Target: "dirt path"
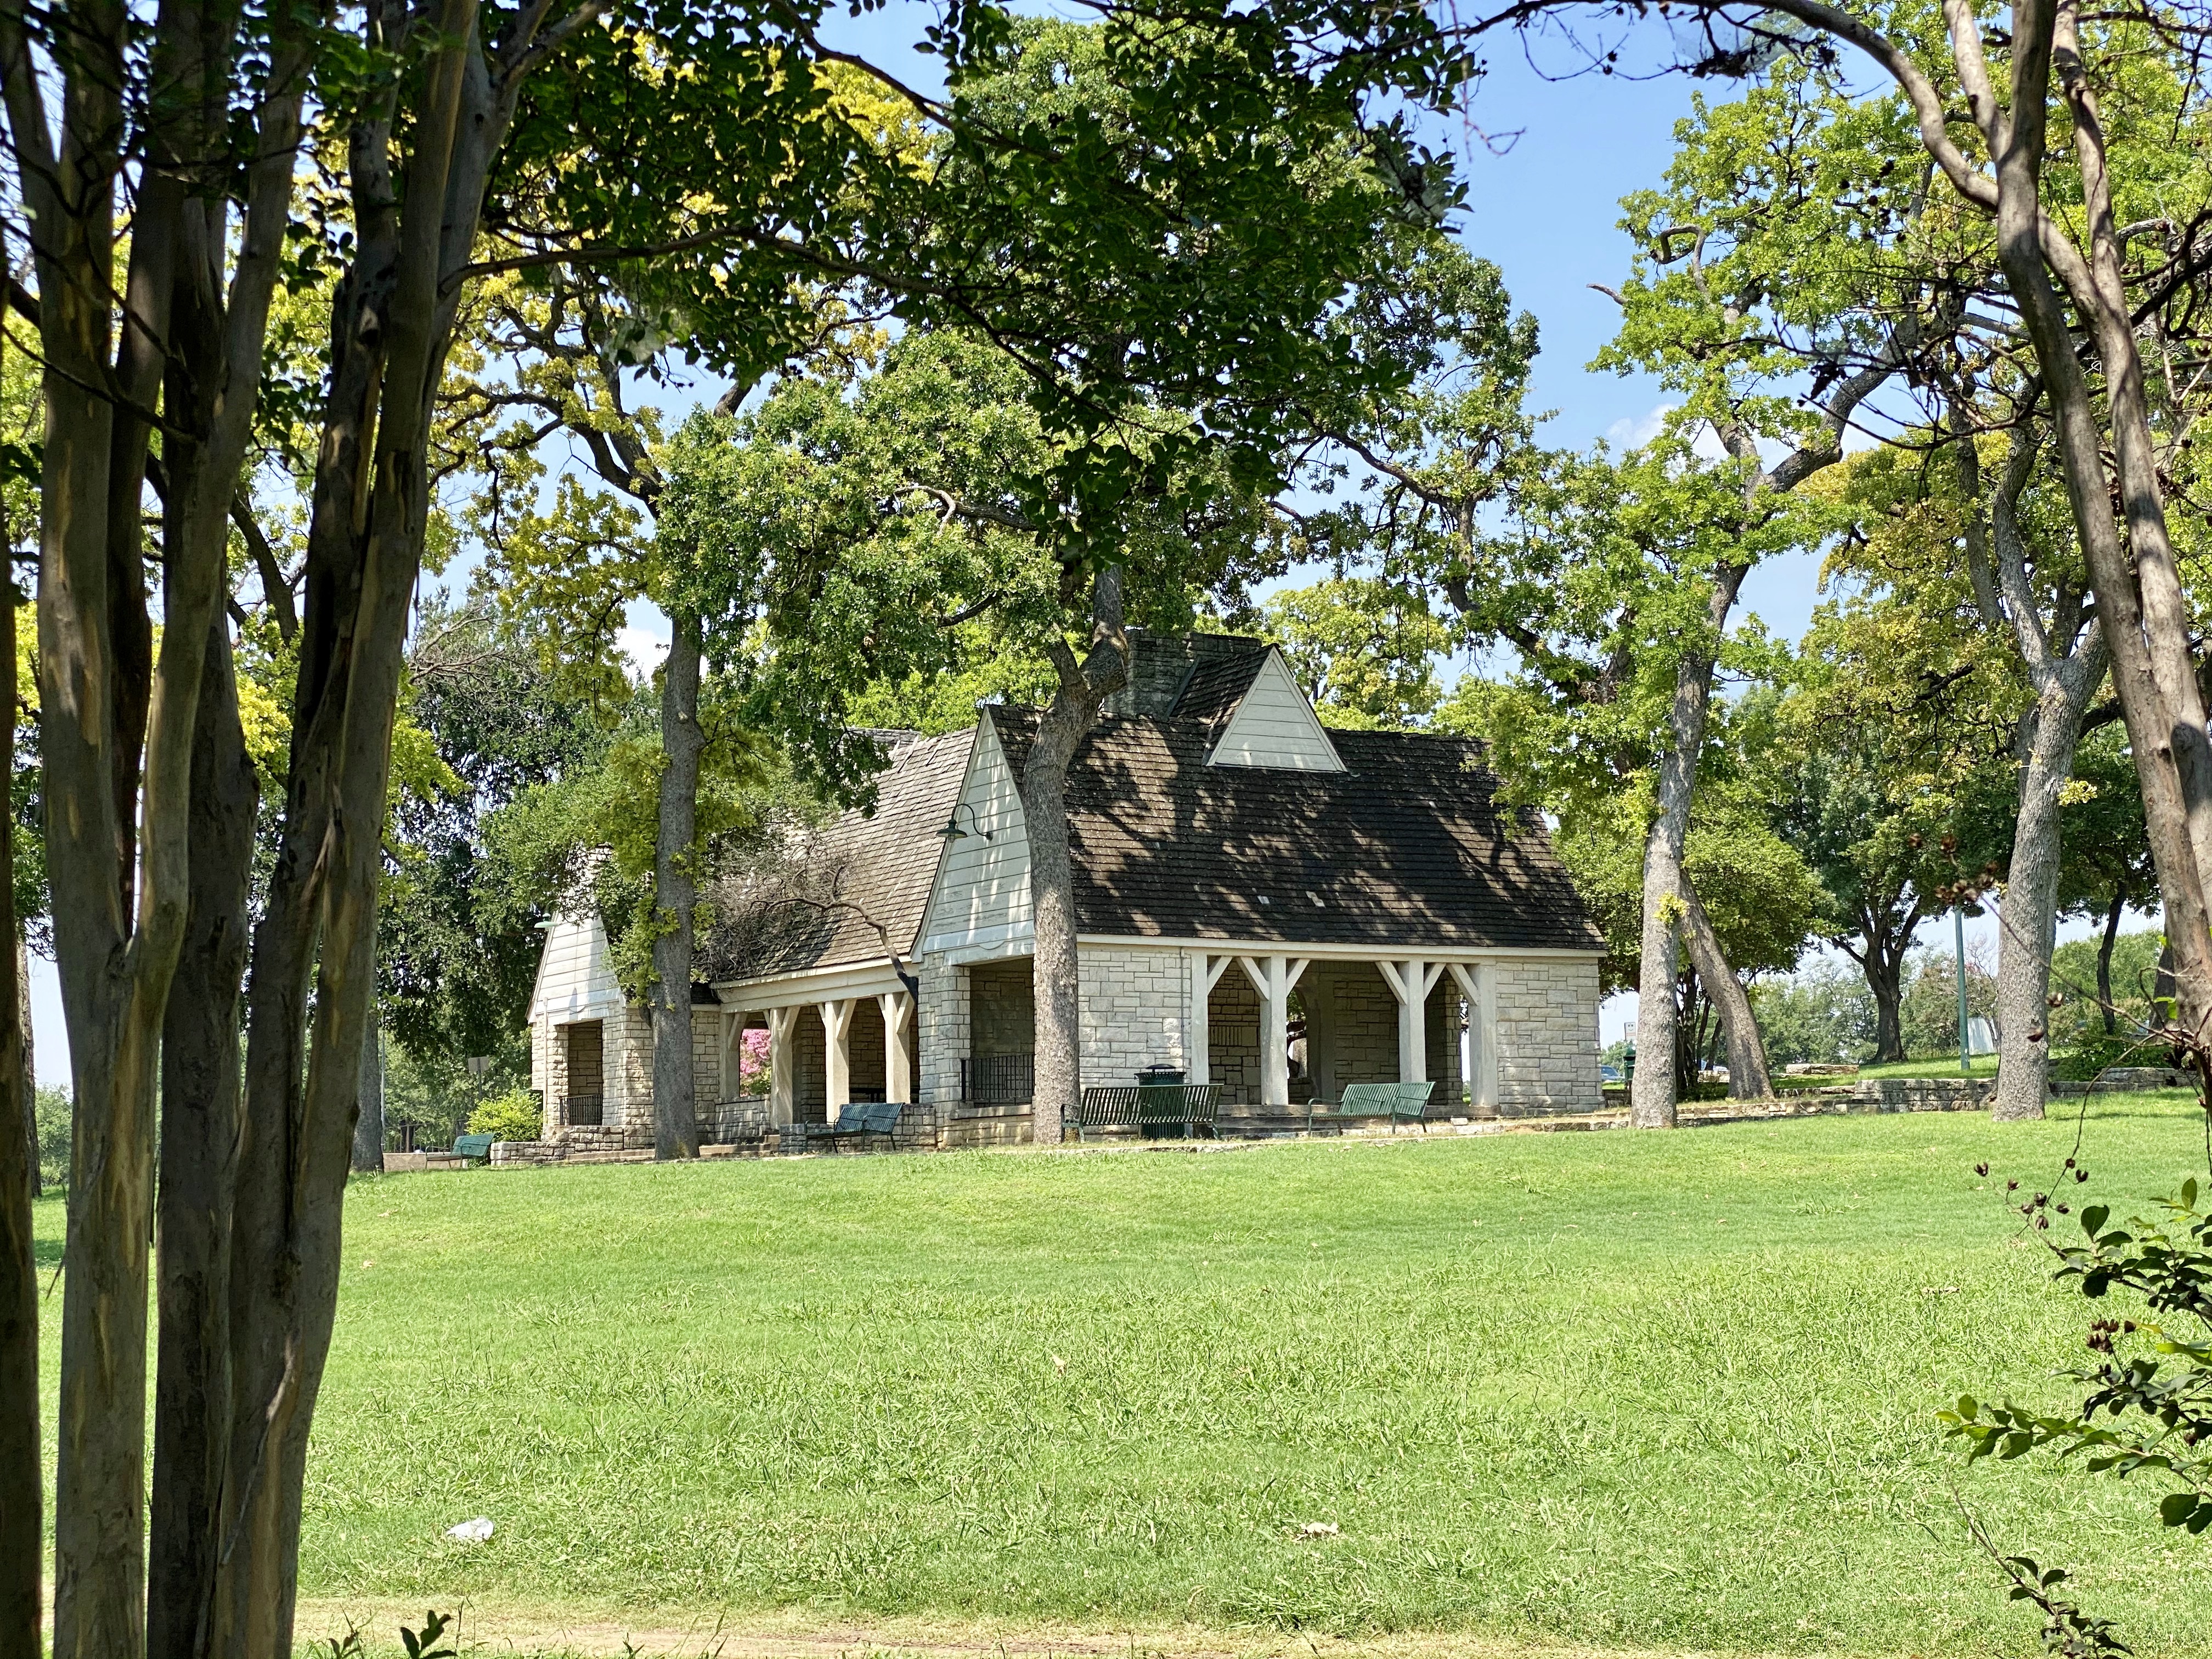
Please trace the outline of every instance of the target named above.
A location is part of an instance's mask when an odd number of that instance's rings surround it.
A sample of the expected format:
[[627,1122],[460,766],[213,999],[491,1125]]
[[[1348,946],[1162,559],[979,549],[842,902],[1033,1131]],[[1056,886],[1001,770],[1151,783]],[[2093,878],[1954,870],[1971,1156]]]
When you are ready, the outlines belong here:
[[[465,1659],[512,1655],[520,1659],[1702,1659],[1688,1652],[1508,1643],[1445,1632],[1424,1632],[1350,1640],[1291,1632],[1212,1630],[1188,1626],[1121,1630],[889,1620],[818,1622],[796,1615],[725,1617],[645,1610],[628,1614],[587,1609],[553,1613],[485,1605],[464,1608],[455,1644]],[[397,1652],[400,1623],[419,1626],[422,1608],[393,1602],[325,1601],[302,1603],[296,1632],[301,1644],[343,1638],[350,1628],[361,1630],[370,1653]]]

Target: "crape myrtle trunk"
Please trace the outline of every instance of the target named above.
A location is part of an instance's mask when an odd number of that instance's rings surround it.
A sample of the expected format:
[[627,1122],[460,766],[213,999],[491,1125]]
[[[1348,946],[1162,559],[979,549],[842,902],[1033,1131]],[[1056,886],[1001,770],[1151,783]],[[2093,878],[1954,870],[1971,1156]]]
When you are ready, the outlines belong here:
[[381,1171],[386,1133],[383,1054],[378,1028],[373,1022],[363,1045],[360,1079],[358,1114],[353,1139],[352,1167],[356,1173],[374,1173]]
[[1053,700],[1042,714],[1019,782],[1030,860],[1035,937],[1032,1135],[1036,1145],[1058,1145],[1080,1092],[1080,1018],[1077,933],[1066,794],[1066,775],[1076,750],[1092,728],[1105,699],[1127,682],[1129,644],[1123,625],[1121,570],[1109,566],[1094,577],[1091,650],[1081,662],[1057,635],[1048,645],[1059,678]]
[[159,1318],[148,1584],[148,1650],[156,1656],[198,1654],[221,1546],[222,1489],[233,1409],[230,1334],[232,1219],[243,1124],[240,1085],[240,992],[248,942],[248,878],[259,790],[240,727],[227,618],[210,629],[192,763],[190,836],[194,855],[179,983],[190,993],[170,997],[162,1033],[162,1102],[155,1249]]
[[661,727],[664,763],[659,780],[654,869],[654,933],[653,1081],[655,1157],[662,1160],[695,1158],[698,1150],[692,1007],[696,872],[694,867],[697,796],[704,738],[698,721],[702,627],[697,612],[678,610],[672,615],[672,644],[662,673]]
[[[42,1649],[43,1501],[38,1354],[38,1284],[31,1230],[37,1173],[33,1097],[26,1056],[21,951],[7,946],[16,933],[12,882],[12,814],[0,810],[0,1653],[36,1656]],[[15,600],[12,582],[0,585],[0,660],[13,663],[15,649]],[[15,724],[12,714],[0,725],[0,780],[13,775]]]

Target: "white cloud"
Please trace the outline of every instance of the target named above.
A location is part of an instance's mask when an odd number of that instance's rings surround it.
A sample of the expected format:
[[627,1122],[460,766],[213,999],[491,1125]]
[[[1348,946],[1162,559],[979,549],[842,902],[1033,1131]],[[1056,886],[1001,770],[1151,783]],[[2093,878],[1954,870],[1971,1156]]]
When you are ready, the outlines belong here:
[[1617,451],[1638,448],[1658,435],[1664,427],[1666,419],[1679,405],[1662,402],[1640,418],[1625,417],[1612,423],[1606,430],[1605,438],[1607,443]]
[[665,635],[634,625],[624,625],[617,631],[617,646],[630,660],[640,675],[648,677],[656,671],[669,652],[669,641]]

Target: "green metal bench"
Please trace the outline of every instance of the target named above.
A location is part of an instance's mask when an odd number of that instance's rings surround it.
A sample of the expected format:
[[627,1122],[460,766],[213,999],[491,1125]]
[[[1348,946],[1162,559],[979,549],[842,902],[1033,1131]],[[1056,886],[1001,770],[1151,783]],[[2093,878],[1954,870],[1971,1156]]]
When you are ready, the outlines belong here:
[[495,1137],[490,1133],[456,1135],[452,1148],[452,1155],[466,1158],[489,1160]]
[[837,1121],[809,1132],[836,1139],[874,1134],[895,1140],[896,1130],[907,1103],[849,1103],[841,1107]]
[[1118,1085],[1085,1089],[1071,1122],[1079,1143],[1086,1128],[1132,1127],[1142,1133],[1166,1133],[1171,1127],[1177,1135],[1188,1139],[1202,1130],[1208,1137],[1218,1138],[1218,1084]]
[[1425,1124],[1425,1109],[1435,1086],[1433,1082],[1355,1084],[1345,1085],[1340,1103],[1330,1115],[1345,1119],[1388,1119],[1394,1127],[1399,1121]]

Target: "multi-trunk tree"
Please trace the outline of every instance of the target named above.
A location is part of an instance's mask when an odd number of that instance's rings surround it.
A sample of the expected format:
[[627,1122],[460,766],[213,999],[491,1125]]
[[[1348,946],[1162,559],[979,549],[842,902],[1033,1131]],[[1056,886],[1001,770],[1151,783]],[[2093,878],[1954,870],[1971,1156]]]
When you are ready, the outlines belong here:
[[[1782,0],[1756,8],[1721,0],[1686,0],[1673,42],[1680,67],[1743,76],[1790,63],[1830,65],[1849,47],[1889,76],[1894,96],[1860,100],[1869,117],[1905,125],[1917,143],[1912,166],[1892,168],[1949,220],[1978,227],[2002,287],[1952,283],[1940,263],[1907,258],[1905,268],[1975,306],[1957,314],[1958,329],[2038,381],[2129,735],[2167,915],[2181,1024],[2200,1032],[2212,1021],[2212,739],[2195,657],[2196,627],[2168,497],[2195,422],[2185,361],[2197,339],[2212,246],[2205,234],[2212,176],[2187,163],[2206,115],[2199,62],[2207,35],[2203,21],[2133,3],[2087,15],[2070,0],[2021,0],[2000,31],[1972,0],[1954,0],[1938,17],[1914,7],[1846,10],[1820,0]],[[1462,41],[1511,30],[1606,30],[1599,8],[1539,3],[1451,17]],[[1614,29],[1578,34],[1594,71],[1625,47]],[[1778,173],[1818,177],[1794,152],[1745,176],[1769,190]]]

